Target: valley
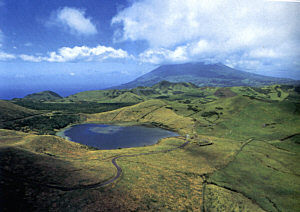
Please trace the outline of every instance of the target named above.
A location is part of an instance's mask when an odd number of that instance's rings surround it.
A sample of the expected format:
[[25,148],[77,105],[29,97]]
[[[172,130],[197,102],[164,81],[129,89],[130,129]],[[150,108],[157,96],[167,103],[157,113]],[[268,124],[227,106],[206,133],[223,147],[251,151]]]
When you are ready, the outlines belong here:
[[[0,144],[1,160],[1,206],[8,211],[38,211],[42,210],[59,211],[107,211],[155,211],[159,210],[186,211],[297,211],[300,207],[296,197],[300,197],[299,148],[300,117],[299,104],[300,95],[299,87],[291,85],[273,85],[261,87],[199,87],[191,83],[174,83],[163,81],[149,87],[137,87],[132,89],[88,91],[61,98],[48,92],[9,101],[0,101],[1,115]],[[145,125],[158,127],[178,132],[181,136],[161,139],[157,144],[149,146],[108,150],[100,150],[66,140],[55,135],[61,128],[80,123],[93,123],[127,125]]]

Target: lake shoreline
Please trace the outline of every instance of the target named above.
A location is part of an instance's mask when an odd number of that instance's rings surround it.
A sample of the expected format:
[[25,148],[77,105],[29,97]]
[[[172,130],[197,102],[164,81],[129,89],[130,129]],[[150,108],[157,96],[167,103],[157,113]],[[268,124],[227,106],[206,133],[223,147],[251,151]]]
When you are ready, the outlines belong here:
[[[102,150],[109,150],[127,148],[132,148],[149,146],[158,144],[164,138],[180,136],[180,134],[176,132],[153,126],[154,125],[148,124],[124,123],[118,124],[100,123],[84,123],[82,124],[75,124],[64,128],[56,133],[56,135],[67,140],[85,145]],[[71,132],[72,136],[69,136]]]

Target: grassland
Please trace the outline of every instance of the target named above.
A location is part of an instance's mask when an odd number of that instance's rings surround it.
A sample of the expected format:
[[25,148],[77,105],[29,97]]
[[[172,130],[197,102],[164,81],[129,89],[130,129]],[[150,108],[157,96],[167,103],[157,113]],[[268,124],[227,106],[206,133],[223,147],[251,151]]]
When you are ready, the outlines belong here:
[[[163,139],[157,144],[145,147],[110,150],[97,150],[50,135],[36,135],[10,130],[0,130],[0,168],[1,207],[6,211],[157,211],[299,211],[300,183],[299,162],[300,156],[299,135],[300,131],[299,88],[291,86],[268,86],[260,88],[243,87],[221,88],[199,88],[191,84],[169,84],[165,82],[149,88],[141,87],[130,90],[122,90],[112,98],[123,102],[139,96],[137,104],[99,113],[81,113],[81,122],[89,122],[123,124],[146,124],[174,130],[182,135],[190,134],[190,143],[182,149],[154,154],[120,158],[116,161],[123,171],[120,179],[108,186],[78,189],[67,191],[58,188],[77,188],[81,185],[89,185],[105,181],[115,176],[116,170],[111,162],[112,158],[122,155],[131,155],[171,149],[181,145],[186,141],[176,137]],[[77,104],[90,94],[76,94],[78,103],[73,96],[50,104]],[[95,95],[94,101],[102,101]],[[72,97],[73,103],[68,103]]]
[[168,105],[164,101],[158,100],[148,100],[148,101],[135,105],[129,107],[123,108],[117,110],[96,114],[86,115],[86,122],[93,122],[116,123],[128,122],[133,123],[133,122],[137,123],[147,123],[156,126],[168,128],[177,131],[182,134],[193,133],[194,123],[192,118],[180,116],[168,108]]
[[[0,112],[1,110],[0,117],[0,124],[4,124],[2,123],[12,120],[20,119],[38,114],[38,111],[37,111],[20,106],[14,104],[10,102],[2,100],[0,100]],[[3,125],[0,125],[1,126]]]
[[[113,110],[133,104],[134,103],[113,103],[81,102],[50,102],[40,100],[36,101],[28,100],[28,98],[23,99],[15,99],[11,102],[5,101],[0,101],[0,109],[1,113],[0,118],[0,128],[15,130],[43,135],[44,134],[48,134],[52,135],[56,134],[57,130],[65,127],[72,124],[79,123],[82,119],[82,113],[92,113],[108,111]],[[40,95],[37,96],[43,99],[44,97]],[[45,98],[49,97],[47,94]]]

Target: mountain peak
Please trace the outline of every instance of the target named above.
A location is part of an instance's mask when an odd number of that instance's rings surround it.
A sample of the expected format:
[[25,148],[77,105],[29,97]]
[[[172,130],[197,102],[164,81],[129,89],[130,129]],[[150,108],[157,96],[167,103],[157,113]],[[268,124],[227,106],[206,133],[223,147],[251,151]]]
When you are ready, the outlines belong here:
[[135,80],[125,84],[115,87],[119,89],[126,88],[133,88],[139,86],[152,86],[162,81],[175,82],[189,82],[199,86],[231,87],[232,86],[261,86],[275,84],[294,84],[298,81],[287,79],[264,76],[234,69],[227,66],[221,63],[208,64],[201,62],[193,62],[195,63],[173,64],[168,64],[160,66],[148,73],[143,75]]

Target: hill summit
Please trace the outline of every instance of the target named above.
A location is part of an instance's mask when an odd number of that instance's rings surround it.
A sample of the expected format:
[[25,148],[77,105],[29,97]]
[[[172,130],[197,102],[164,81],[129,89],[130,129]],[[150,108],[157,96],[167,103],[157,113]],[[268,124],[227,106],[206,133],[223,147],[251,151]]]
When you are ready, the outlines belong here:
[[276,84],[295,84],[297,81],[290,79],[271,77],[256,74],[238,70],[229,67],[221,63],[211,64],[200,63],[191,63],[179,64],[163,65],[144,75],[128,83],[118,86],[113,88],[122,89],[127,88],[127,89],[136,87],[141,86],[152,86],[162,81],[177,82],[189,82],[199,86],[227,87],[238,86],[260,86]]
[[44,91],[42,92],[41,92],[30,94],[24,97],[24,100],[39,101],[53,101],[58,100],[64,98],[62,97],[58,94],[52,91]]

